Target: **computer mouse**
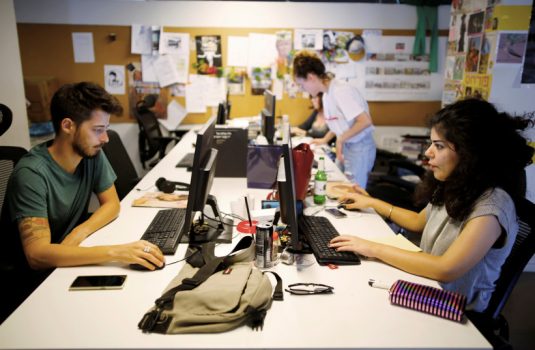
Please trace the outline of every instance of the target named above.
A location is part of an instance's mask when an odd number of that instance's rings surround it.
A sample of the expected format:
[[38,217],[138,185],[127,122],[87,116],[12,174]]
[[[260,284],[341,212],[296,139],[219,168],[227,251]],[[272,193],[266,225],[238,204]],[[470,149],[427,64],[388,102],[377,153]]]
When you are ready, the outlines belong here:
[[347,199],[339,203],[337,207],[338,209],[342,208],[346,209],[345,205],[354,203],[354,200],[350,199]]
[[339,209],[343,208],[344,209],[348,211],[360,211],[360,209],[356,208],[347,208],[346,204],[350,204],[354,203],[354,200],[350,199],[349,199],[339,203],[340,204],[336,207]]
[[[135,264],[130,264],[129,267],[134,270],[139,270],[152,271],[150,270],[144,266],[140,264],[137,264],[133,263]],[[165,266],[165,262],[161,267],[155,266],[156,267],[155,270],[160,270],[164,268]]]

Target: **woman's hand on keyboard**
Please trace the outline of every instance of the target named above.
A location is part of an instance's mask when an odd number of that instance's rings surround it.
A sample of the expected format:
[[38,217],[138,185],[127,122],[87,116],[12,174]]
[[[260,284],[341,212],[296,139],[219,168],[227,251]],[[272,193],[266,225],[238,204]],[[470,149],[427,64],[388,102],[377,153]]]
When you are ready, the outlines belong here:
[[369,257],[376,257],[374,252],[378,244],[355,236],[340,235],[332,239],[329,244],[329,247],[337,250],[338,251],[344,251],[356,253],[362,256]]

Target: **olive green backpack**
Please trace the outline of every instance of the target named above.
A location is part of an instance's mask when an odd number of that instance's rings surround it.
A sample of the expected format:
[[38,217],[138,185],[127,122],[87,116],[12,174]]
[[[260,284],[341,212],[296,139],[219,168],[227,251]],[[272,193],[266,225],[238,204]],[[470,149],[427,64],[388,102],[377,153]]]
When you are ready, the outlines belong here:
[[278,275],[272,272],[277,281],[274,294],[270,280],[264,273],[253,266],[254,252],[254,240],[249,236],[243,238],[234,249],[232,253],[224,257],[216,257],[214,253],[215,244],[211,242],[200,245],[190,245],[186,254],[187,262],[178,274],[166,288],[161,297],[156,300],[154,305],[143,317],[138,326],[142,331],[166,334],[193,333],[214,333],[228,331],[246,323],[255,330],[262,329],[265,316],[273,300],[283,300],[282,281]]

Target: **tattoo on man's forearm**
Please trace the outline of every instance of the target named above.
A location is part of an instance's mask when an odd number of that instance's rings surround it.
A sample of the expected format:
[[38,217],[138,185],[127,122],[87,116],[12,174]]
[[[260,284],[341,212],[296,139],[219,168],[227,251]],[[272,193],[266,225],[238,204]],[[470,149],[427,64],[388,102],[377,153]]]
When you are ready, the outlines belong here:
[[50,230],[47,218],[30,217],[22,219],[19,223],[19,229],[23,245],[27,245],[32,243],[36,241],[50,236]]

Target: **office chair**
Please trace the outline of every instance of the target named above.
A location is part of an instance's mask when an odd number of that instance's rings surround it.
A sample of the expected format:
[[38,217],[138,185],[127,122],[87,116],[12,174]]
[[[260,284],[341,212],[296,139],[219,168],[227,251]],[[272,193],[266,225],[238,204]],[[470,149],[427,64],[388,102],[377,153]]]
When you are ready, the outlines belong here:
[[502,267],[500,275],[496,283],[496,288],[492,295],[486,310],[480,313],[471,311],[467,312],[469,318],[495,349],[513,349],[509,342],[509,329],[507,321],[501,313],[510,295],[525,267],[535,252],[535,235],[533,231],[535,224],[535,204],[524,198],[516,204],[517,215],[519,223],[519,230],[514,245],[510,254]]
[[[153,162],[148,163],[149,169],[150,168],[157,164],[159,160],[165,156],[167,146],[173,141],[178,142],[181,138],[173,136],[163,136],[160,126],[154,113],[150,109],[156,101],[155,95],[148,95],[143,100],[138,102],[134,110],[134,114],[137,120],[139,128],[139,134],[138,138],[140,158],[143,167],[145,170],[147,165],[146,163],[151,160]],[[152,160],[156,155],[158,156],[156,160]]]
[[413,197],[417,184],[417,182],[408,181],[402,177],[406,175],[416,175],[421,180],[425,174],[425,169],[411,161],[405,156],[401,154],[378,149],[374,166],[370,175],[366,189],[371,196],[378,198],[399,207],[415,211],[419,211],[423,208],[424,204],[414,202]]
[[124,198],[140,180],[133,164],[117,132],[113,130],[107,130],[109,142],[103,146],[103,150],[117,176],[115,183],[115,185],[120,201]]
[[2,227],[2,232],[3,240],[7,247],[4,254],[0,254],[0,278],[3,284],[10,287],[4,290],[9,295],[4,297],[2,303],[0,303],[0,324],[22,301],[25,295],[14,295],[19,293],[15,292],[15,288],[11,282],[15,282],[16,278],[24,279],[24,276],[16,276],[16,268],[15,263],[10,253],[12,249],[10,242],[17,237],[15,232],[4,232],[11,227],[7,211],[4,204],[8,181],[11,174],[15,166],[22,156],[28,152],[23,148],[11,146],[0,146],[0,227]]

